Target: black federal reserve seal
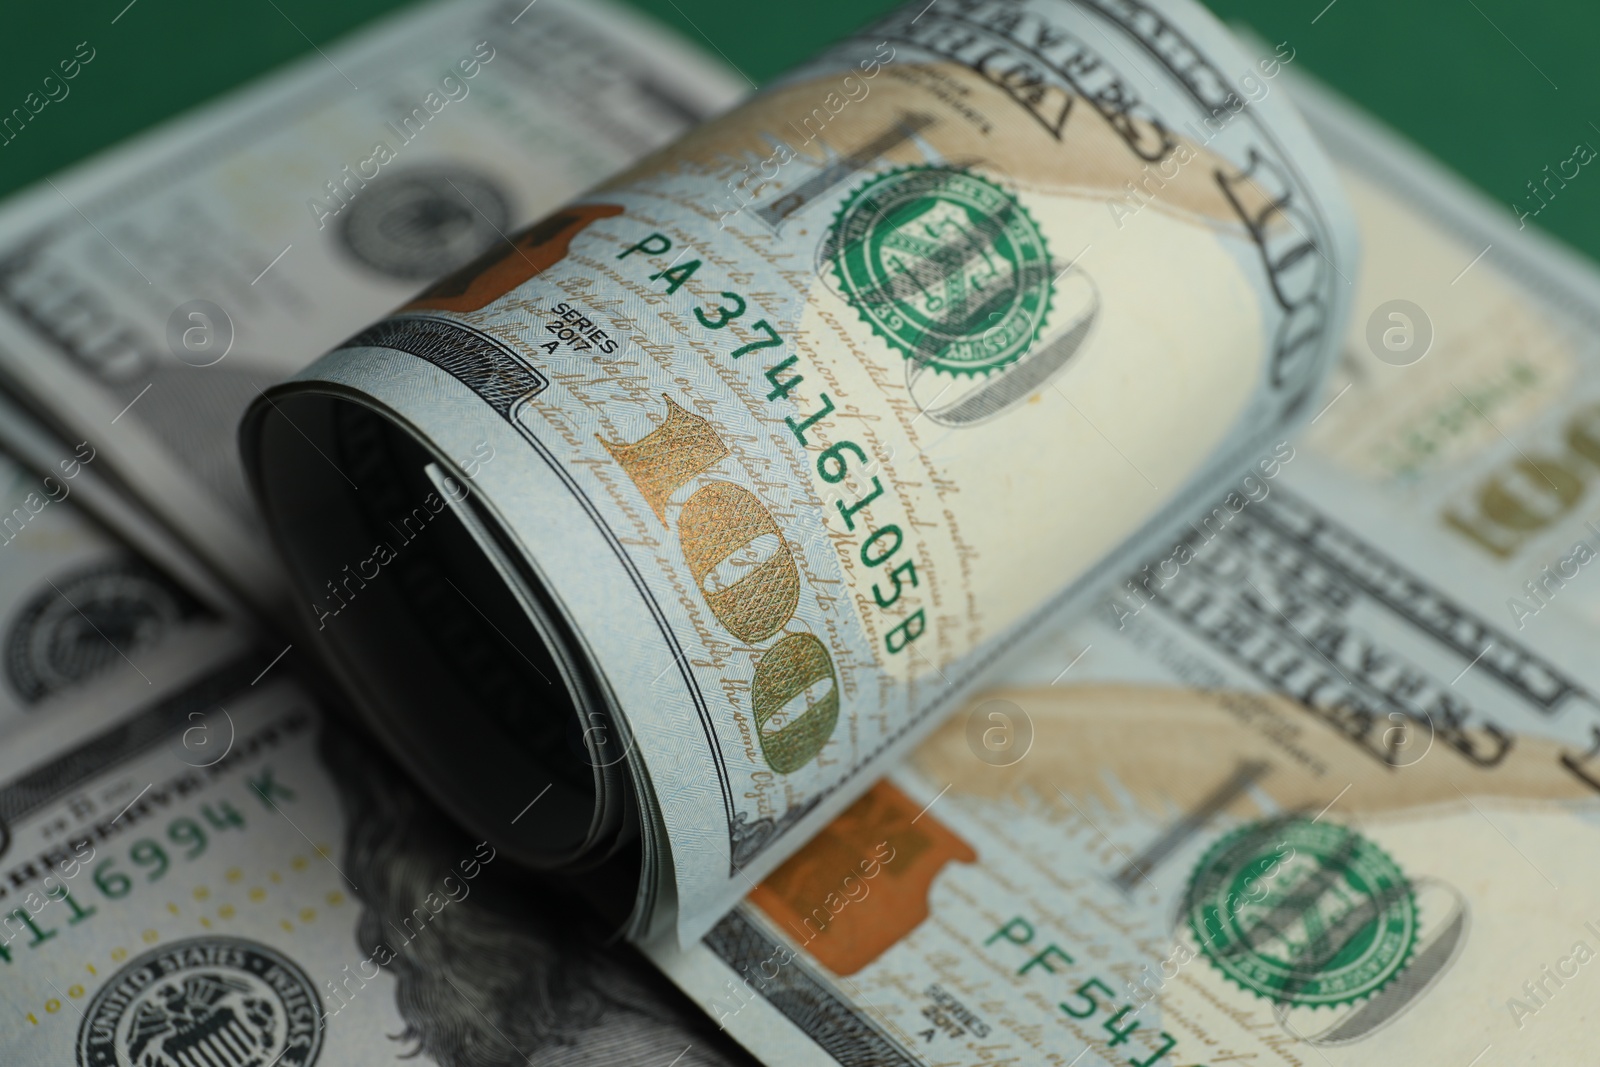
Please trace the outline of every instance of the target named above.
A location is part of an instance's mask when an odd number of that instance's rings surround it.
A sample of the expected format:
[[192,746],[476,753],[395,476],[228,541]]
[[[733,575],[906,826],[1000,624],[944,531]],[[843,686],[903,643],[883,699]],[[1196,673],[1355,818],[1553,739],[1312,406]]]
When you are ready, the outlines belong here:
[[318,1059],[323,1037],[322,1018],[313,984],[300,968],[269,946],[237,938],[207,937],[184,940],[140,956],[125,965],[98,991],[84,1013],[77,1041],[77,1067],[268,1067],[309,1067]]
[[347,251],[359,262],[377,272],[403,281],[430,281],[463,267],[503,236],[511,221],[510,199],[497,183],[474,171],[456,165],[434,165],[382,175],[357,192],[340,216],[338,232]]
[[34,704],[95,674],[133,650],[155,644],[176,625],[199,612],[199,608],[152,570],[132,561],[90,568],[60,579],[33,596],[20,608],[3,637],[4,670],[11,687],[26,704]]

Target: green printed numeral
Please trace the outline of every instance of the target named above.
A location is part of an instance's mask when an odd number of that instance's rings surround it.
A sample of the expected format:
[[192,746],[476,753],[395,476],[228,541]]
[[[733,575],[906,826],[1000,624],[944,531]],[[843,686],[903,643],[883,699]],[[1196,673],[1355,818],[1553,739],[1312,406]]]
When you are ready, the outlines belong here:
[[1090,1017],[1100,1006],[1094,997],[1088,990],[1092,987],[1103,991],[1108,997],[1113,995],[1111,990],[1097,978],[1092,978],[1078,987],[1075,995],[1082,998],[1087,1006],[1084,1010],[1080,1011],[1074,1009],[1065,1002],[1059,1004],[1060,1009],[1071,1017],[1080,1019]]
[[72,914],[68,921],[68,925],[74,925],[95,914],[98,909],[92,906],[85,908],[79,904],[64,884],[47,891],[48,896],[67,905]]
[[1160,1031],[1160,1035],[1164,1040],[1160,1049],[1150,1056],[1144,1059],[1138,1059],[1130,1057],[1129,1062],[1133,1067],[1155,1067],[1158,1061],[1175,1047],[1176,1039],[1165,1031]]
[[97,888],[109,899],[119,899],[131,892],[132,882],[128,876],[120,872],[107,870],[115,859],[109,858],[98,864],[93,873],[93,880]]
[[200,812],[208,824],[215,830],[224,830],[230,828],[244,829],[244,822],[241,815],[230,802],[223,800],[214,807],[210,804],[201,805]]
[[731,352],[730,358],[736,359],[750,352],[765,348],[780,347],[783,342],[780,336],[765,318],[757,321],[752,325],[752,329],[766,334],[768,339],[755,341],[742,346]]
[[1126,1015],[1133,1010],[1132,1006],[1124,1006],[1102,1024],[1102,1028],[1112,1035],[1108,1046],[1114,1048],[1128,1040],[1133,1032],[1140,1028],[1141,1024],[1138,1020],[1134,1020],[1131,1024],[1124,1028],[1117,1026],[1118,1022]]

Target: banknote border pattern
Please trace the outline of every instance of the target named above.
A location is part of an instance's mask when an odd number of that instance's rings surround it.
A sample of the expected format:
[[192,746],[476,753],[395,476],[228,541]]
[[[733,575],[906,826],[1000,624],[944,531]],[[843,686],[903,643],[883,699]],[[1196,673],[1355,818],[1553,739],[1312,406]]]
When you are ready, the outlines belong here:
[[[791,950],[791,957],[770,981],[764,978],[756,992],[842,1067],[921,1067],[922,1062],[880,1029],[869,1018],[835,995],[828,985],[799,962],[798,955]],[[743,904],[726,914],[702,940],[710,951],[741,976],[747,976],[763,962],[775,960],[783,948],[742,910]]]
[[[253,659],[243,656],[198,679],[190,685],[111,728],[92,737],[59,756],[27,772],[0,789],[0,823],[9,826],[60,798],[91,776],[169,741],[176,726],[189,722],[190,712],[211,712],[223,699],[246,688],[261,666]],[[0,884],[0,900],[9,894],[6,886]]]
[[[1249,537],[1254,529],[1299,559],[1308,559],[1335,575],[1408,632],[1419,635],[1488,677],[1535,713],[1551,719],[1574,703],[1600,710],[1600,701],[1567,673],[1286,487],[1279,487],[1271,498],[1250,506],[1239,518],[1246,521],[1222,535],[1229,538]],[[1475,765],[1490,767],[1506,757],[1514,741],[1480,706],[1471,721],[1446,709],[1438,716],[1416,712],[1345,669],[1337,679],[1370,703],[1347,709],[1348,714],[1312,701],[1313,692],[1300,692],[1286,677],[1254,658],[1238,640],[1220,632],[1199,616],[1207,609],[1226,606],[1221,601],[1186,595],[1190,578],[1170,589],[1153,590],[1150,602],[1182,632],[1219,652],[1223,659],[1257,678],[1269,689],[1297,703],[1360,746],[1368,754],[1384,762],[1396,756],[1369,743],[1378,730],[1375,710],[1408,714]],[[1278,636],[1303,646],[1307,656],[1319,661],[1324,654],[1291,627]],[[1466,730],[1476,725],[1492,746],[1480,753]],[[1187,540],[1197,549],[1202,541],[1192,527]]]

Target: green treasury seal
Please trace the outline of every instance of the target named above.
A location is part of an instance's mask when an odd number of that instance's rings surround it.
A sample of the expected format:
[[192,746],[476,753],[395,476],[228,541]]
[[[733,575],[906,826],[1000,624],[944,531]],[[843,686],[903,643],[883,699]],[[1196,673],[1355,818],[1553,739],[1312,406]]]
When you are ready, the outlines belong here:
[[1185,902],[1188,923],[1203,952],[1220,971],[1244,989],[1279,1004],[1299,1006],[1346,1005],[1380,990],[1406,966],[1417,940],[1417,911],[1409,881],[1384,850],[1351,829],[1297,817],[1253,823],[1227,834],[1206,853],[1193,872]]
[[993,182],[963,170],[918,165],[874,177],[851,195],[835,218],[830,243],[832,265],[846,297],[878,334],[907,358],[929,364],[937,371],[967,375],[987,374],[1019,359],[1040,336],[1050,307],[1052,286],[1050,262],[1043,233],[1018,201]]

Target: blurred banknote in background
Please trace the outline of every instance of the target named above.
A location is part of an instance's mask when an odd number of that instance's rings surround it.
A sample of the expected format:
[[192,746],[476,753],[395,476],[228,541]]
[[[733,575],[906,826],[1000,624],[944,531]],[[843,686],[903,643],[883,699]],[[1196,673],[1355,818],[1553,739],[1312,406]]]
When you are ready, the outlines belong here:
[[282,607],[284,589],[245,490],[235,443],[238,420],[249,400],[443,273],[462,265],[512,231],[734,101],[741,86],[720,66],[639,17],[611,5],[544,0],[535,5],[458,0],[392,18],[324,57],[316,56],[10,201],[0,215],[0,381],[31,403],[63,439],[91,442],[104,469],[259,610]]

